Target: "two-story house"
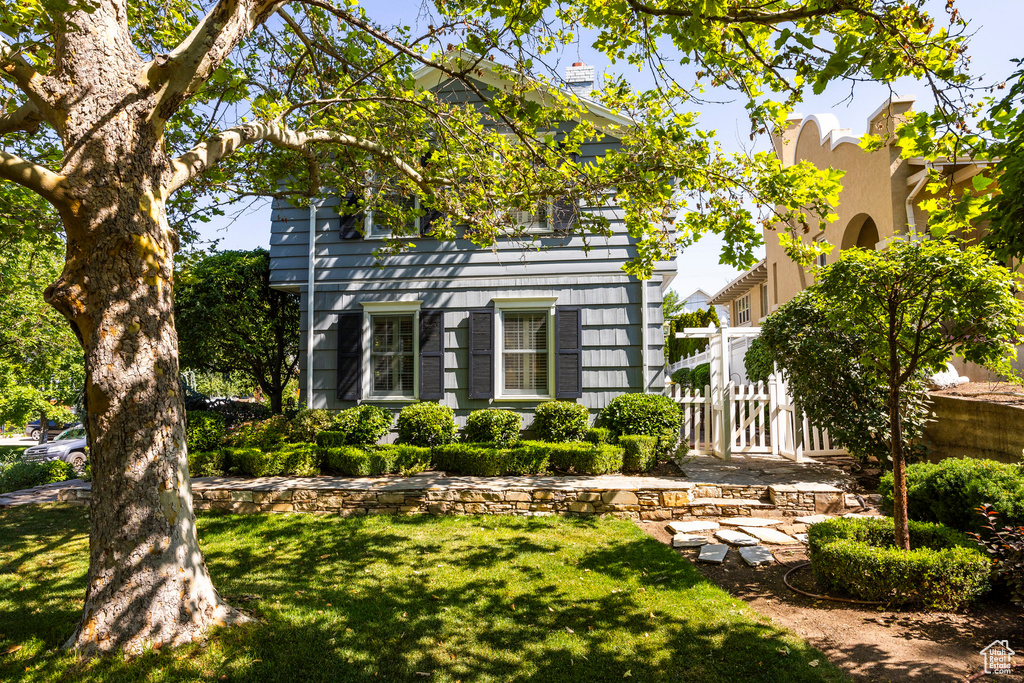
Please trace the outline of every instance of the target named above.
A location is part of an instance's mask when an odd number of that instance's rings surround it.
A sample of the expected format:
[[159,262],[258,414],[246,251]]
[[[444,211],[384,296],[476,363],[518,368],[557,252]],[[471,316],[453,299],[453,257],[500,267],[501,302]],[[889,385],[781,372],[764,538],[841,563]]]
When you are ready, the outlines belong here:
[[[430,400],[454,407],[460,424],[471,411],[495,406],[520,411],[528,428],[535,405],[553,398],[577,401],[595,413],[619,393],[665,390],[661,295],[675,274],[675,264],[659,263],[651,280],[641,281],[624,273],[621,266],[636,254],[635,241],[626,231],[621,211],[613,206],[575,208],[582,212],[600,212],[611,221],[613,236],[589,239],[591,249],[585,252],[583,239],[564,229],[573,216],[541,214],[533,227],[540,249],[526,249],[520,241],[504,240],[491,249],[480,249],[467,240],[441,241],[424,234],[411,251],[387,258],[378,268],[373,253],[391,228],[376,224],[370,211],[356,219],[338,214],[339,198],[326,197],[311,209],[298,209],[280,201],[273,206],[270,256],[272,286],[301,294],[300,404],[313,408],[341,409],[365,402],[399,408],[414,401]],[[605,133],[581,149],[581,162],[592,161],[620,144],[614,133],[632,125],[630,120],[586,99],[589,118]],[[474,103],[478,98],[463,85],[431,67],[416,73],[418,83],[446,97]],[[486,61],[477,73],[479,91],[494,94],[507,85]],[[567,74],[567,87],[588,90],[594,79],[594,68],[576,63]]]

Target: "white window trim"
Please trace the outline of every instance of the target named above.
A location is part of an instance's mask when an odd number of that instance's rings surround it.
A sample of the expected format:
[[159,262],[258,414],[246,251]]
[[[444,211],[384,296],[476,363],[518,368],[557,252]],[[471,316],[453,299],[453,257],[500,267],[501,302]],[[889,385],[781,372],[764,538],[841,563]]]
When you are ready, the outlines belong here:
[[[740,327],[751,326],[750,292],[749,291],[742,296],[736,299],[735,316],[737,319],[735,326]],[[747,307],[746,305],[747,320],[743,322],[739,322],[741,309],[739,304],[746,299]]]
[[[555,370],[555,329],[555,303],[558,297],[520,297],[516,298],[496,298],[492,299],[495,309],[494,358],[495,400],[535,402],[539,400],[550,400],[554,395],[552,386]],[[504,390],[504,343],[503,320],[504,313],[509,311],[546,311],[548,316],[547,322],[548,384],[547,393],[535,395],[506,394]]]
[[[412,301],[368,301],[360,302],[364,312],[362,334],[362,385],[364,389],[362,400],[377,402],[412,403],[419,401],[419,319],[422,300]],[[409,397],[373,393],[372,344],[372,315],[401,315],[404,314],[413,314],[413,395]]]

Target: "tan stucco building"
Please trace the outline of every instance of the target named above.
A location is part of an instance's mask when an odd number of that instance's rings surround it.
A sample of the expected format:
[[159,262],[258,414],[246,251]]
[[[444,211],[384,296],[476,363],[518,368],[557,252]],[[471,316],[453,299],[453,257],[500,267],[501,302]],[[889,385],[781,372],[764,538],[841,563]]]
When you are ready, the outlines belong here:
[[[867,132],[881,136],[884,143],[879,150],[866,152],[849,128],[842,128],[833,114],[792,115],[781,135],[773,136],[774,149],[785,166],[808,160],[820,168],[834,168],[845,172],[836,213],[839,217],[821,232],[813,231],[804,240],[823,239],[835,247],[829,255],[821,257],[821,265],[836,262],[840,250],[855,247],[882,249],[896,235],[927,234],[928,213],[920,208],[921,202],[931,197],[926,191],[928,162],[922,158],[904,158],[895,142],[894,132],[900,121],[912,110],[914,97],[888,99],[867,120]],[[749,308],[750,313],[739,317],[752,325],[813,283],[812,269],[802,267],[788,257],[779,243],[777,231],[765,229],[766,258],[714,295],[709,303],[729,306],[737,325],[736,314]],[[956,187],[965,184],[984,167],[985,162],[938,162],[930,164],[944,174],[951,174]],[[813,225],[817,219],[809,218],[808,222]]]

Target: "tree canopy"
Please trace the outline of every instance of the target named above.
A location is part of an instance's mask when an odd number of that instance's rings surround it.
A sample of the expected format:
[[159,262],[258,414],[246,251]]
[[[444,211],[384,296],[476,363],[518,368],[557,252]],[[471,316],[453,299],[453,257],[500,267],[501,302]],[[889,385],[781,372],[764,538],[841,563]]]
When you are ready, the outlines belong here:
[[257,249],[250,251],[224,251],[192,260],[177,273],[175,281],[175,311],[182,367],[224,373],[240,373],[262,389],[269,398],[273,413],[281,413],[283,405],[282,396],[287,383],[298,374],[299,306],[298,295],[270,288],[270,259],[267,250]]
[[842,251],[837,262],[816,271],[817,282],[771,315],[765,325],[765,341],[774,360],[789,378],[796,397],[826,425],[833,426],[847,444],[862,439],[853,449],[871,453],[887,442],[894,475],[894,511],[897,545],[908,549],[905,469],[907,444],[918,432],[922,418],[922,384],[925,374],[942,370],[954,354],[1009,375],[1024,321],[1024,305],[1015,297],[1017,276],[995,262],[985,248],[944,240],[910,241],[898,238],[882,252],[855,248]]

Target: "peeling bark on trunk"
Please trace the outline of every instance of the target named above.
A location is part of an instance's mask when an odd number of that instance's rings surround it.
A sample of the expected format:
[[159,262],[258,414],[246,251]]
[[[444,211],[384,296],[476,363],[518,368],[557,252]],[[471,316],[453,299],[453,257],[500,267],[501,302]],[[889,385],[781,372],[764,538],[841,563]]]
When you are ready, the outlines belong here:
[[137,79],[141,62],[130,41],[124,3],[100,3],[92,14],[76,13],[72,19],[77,28],[57,43],[57,60],[70,85],[63,97],[65,158],[61,172],[73,201],[60,209],[68,240],[66,265],[60,278],[47,290],[46,299],[67,317],[84,347],[86,370],[85,400],[93,482],[90,521],[90,562],[83,616],[67,646],[86,652],[138,651],[147,646],[175,645],[200,638],[211,625],[239,620],[241,614],[225,605],[212,584],[197,541],[187,461],[183,398],[180,391],[172,296],[172,270],[176,239],[168,227],[162,189],[170,176],[170,162],[163,148],[163,122],[154,112],[158,94]]

